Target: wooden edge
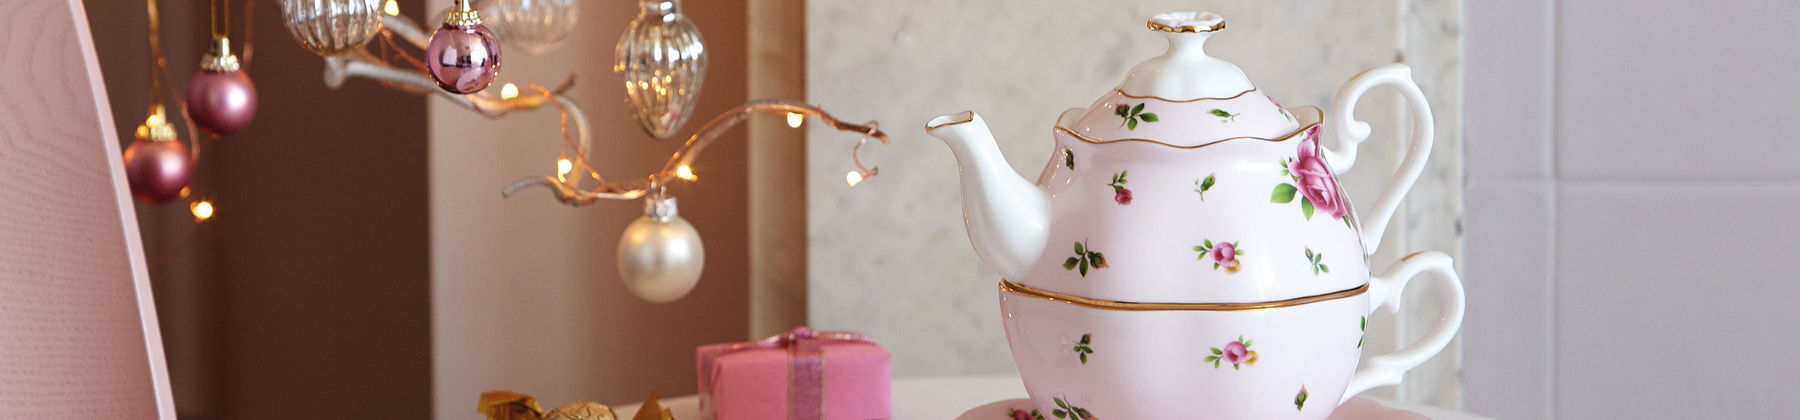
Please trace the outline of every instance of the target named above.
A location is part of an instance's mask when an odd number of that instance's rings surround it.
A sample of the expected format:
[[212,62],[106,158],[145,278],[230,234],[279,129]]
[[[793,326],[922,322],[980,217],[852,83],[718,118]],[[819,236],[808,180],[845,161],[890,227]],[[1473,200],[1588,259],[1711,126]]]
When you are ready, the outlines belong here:
[[98,139],[99,152],[105,155],[114,193],[114,201],[118,212],[129,262],[150,373],[159,418],[172,420],[177,418],[163,342],[139,227],[119,148],[120,143],[112,114],[88,20],[81,0],[66,0],[85,68],[88,86],[94,101],[98,131],[104,134]]

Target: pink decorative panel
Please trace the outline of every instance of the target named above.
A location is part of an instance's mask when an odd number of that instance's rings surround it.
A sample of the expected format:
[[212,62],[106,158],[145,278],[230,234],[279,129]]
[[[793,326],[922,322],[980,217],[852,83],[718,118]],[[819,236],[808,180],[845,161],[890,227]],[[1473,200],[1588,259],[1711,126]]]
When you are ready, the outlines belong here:
[[141,245],[120,161],[120,144],[108,109],[87,23],[78,0],[58,1],[0,0],[0,28],[5,28],[0,43],[0,155],[0,419],[70,418],[173,419],[174,414]]

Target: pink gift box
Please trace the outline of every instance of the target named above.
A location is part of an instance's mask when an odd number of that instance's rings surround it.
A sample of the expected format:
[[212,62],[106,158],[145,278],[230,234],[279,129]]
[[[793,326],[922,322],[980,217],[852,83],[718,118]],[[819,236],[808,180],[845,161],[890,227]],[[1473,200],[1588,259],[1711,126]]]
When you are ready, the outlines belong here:
[[711,420],[877,420],[892,418],[890,385],[889,354],[876,344],[857,334],[838,332],[814,332],[803,327],[792,332],[760,341],[707,345],[696,349],[702,417]]

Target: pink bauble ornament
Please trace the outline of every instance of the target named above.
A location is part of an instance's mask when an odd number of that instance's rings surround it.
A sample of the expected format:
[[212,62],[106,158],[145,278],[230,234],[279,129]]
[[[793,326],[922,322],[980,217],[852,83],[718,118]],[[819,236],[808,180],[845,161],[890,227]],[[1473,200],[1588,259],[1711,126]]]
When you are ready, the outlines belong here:
[[240,70],[221,72],[202,70],[194,75],[189,84],[186,94],[189,115],[199,127],[219,136],[232,134],[246,127],[252,119],[257,108],[257,94],[250,78]]
[[468,6],[466,0],[459,0],[430,39],[426,52],[427,69],[437,84],[444,90],[459,94],[469,94],[481,91],[496,78],[499,70],[501,53],[498,40],[486,26],[482,25],[478,12]]
[[171,140],[159,141],[147,139],[138,139],[128,146],[124,154],[125,169],[131,191],[138,199],[152,203],[162,203],[180,197],[184,189],[188,187],[192,176],[193,165],[188,147],[179,141]]
[[257,108],[257,95],[251,79],[240,69],[238,58],[230,52],[228,38],[216,36],[213,50],[202,59],[199,71],[191,78],[185,96],[189,116],[197,126],[219,136],[229,135],[243,129],[251,120]]

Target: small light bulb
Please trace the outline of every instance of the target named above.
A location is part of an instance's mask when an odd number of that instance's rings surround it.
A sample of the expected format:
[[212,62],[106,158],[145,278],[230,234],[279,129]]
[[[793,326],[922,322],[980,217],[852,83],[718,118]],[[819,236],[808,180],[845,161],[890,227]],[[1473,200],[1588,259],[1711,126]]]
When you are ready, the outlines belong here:
[[799,128],[804,122],[805,118],[804,114],[789,112],[791,113],[787,113],[787,124],[792,128]]
[[210,201],[199,201],[191,204],[190,209],[194,217],[196,223],[204,222],[214,215],[214,208]]
[[557,160],[557,168],[559,176],[565,175],[572,172],[572,161],[566,158]]
[[399,8],[396,0],[387,0],[384,9],[385,13],[391,16],[398,16],[399,12]]
[[503,99],[512,99],[517,97],[519,93],[517,86],[513,83],[507,83],[502,86],[500,97]]
[[693,181],[697,179],[697,177],[689,165],[681,165],[675,171],[678,178],[689,181]]
[[849,187],[853,188],[857,185],[864,180],[864,178],[861,172],[855,171],[854,170],[848,172],[845,177],[847,183]]

